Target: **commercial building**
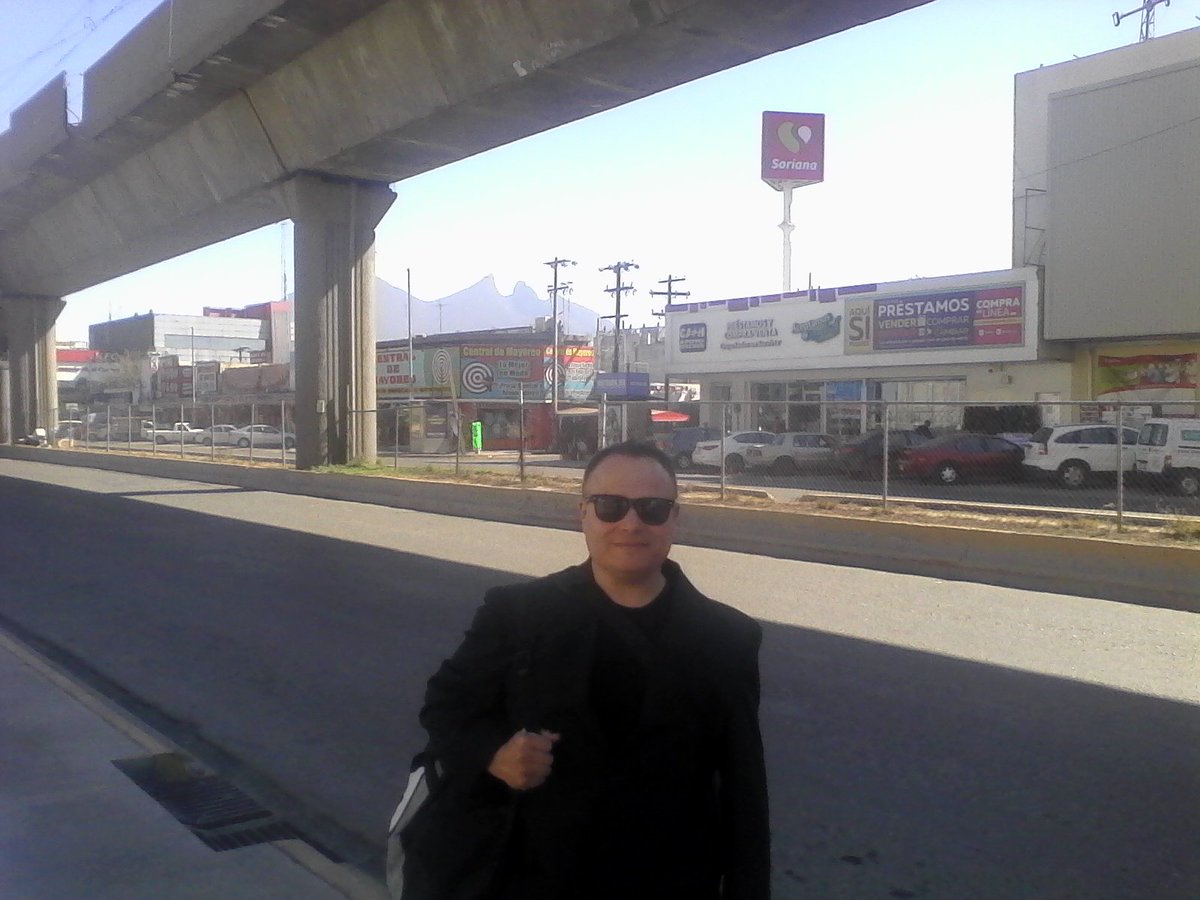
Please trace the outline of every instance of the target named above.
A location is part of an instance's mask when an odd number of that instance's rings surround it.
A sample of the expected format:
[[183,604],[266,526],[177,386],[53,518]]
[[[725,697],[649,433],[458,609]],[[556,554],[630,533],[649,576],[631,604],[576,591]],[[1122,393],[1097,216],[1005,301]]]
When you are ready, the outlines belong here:
[[[1037,265],[1045,269],[1044,337],[1071,347],[1074,362],[1069,397],[1108,403],[1119,400],[1153,404],[1199,400],[1197,366],[1200,346],[1200,154],[1200,28],[1021,73],[1015,78],[1014,200],[1013,265]],[[1191,403],[1161,410],[1182,416],[1197,408]]]
[[[1114,401],[1134,401],[1146,413],[1193,414],[1199,400],[1197,366],[1200,349],[1200,154],[1200,28],[1015,76],[1013,269],[1009,270],[667,306],[667,368],[671,381],[700,381],[704,400],[731,400],[725,425],[731,428],[783,428],[851,435],[878,424],[863,401],[956,401],[1033,412],[1044,420],[1109,417]],[[946,428],[964,425],[961,409],[896,407],[896,425],[927,416]],[[1070,399],[1087,405],[1053,405]]]
[[[915,403],[969,400],[1002,405],[1035,399],[1044,392],[1068,390],[1071,378],[1070,357],[1039,339],[1040,285],[1036,268],[824,289],[667,307],[667,352],[673,379],[701,382],[704,400],[730,400],[728,428],[756,428],[821,432],[849,437],[877,424],[866,401],[888,400]],[[956,425],[961,411],[950,406],[908,410],[909,417],[933,418],[941,425]],[[905,409],[897,409],[897,425],[905,425]]]
[[239,309],[205,308],[203,316],[150,313],[89,325],[89,344],[92,351],[112,357],[120,355],[144,361],[144,382],[141,398],[148,400],[189,400],[194,395],[199,402],[228,398],[252,399],[261,395],[291,395],[294,390],[294,322],[291,302],[269,302]]
[[399,443],[418,453],[452,450],[457,435],[468,441],[471,422],[480,422],[483,450],[518,449],[523,429],[526,449],[551,449],[558,441],[557,417],[553,407],[553,379],[558,375],[560,407],[589,398],[595,373],[593,346],[582,339],[568,336],[560,341],[556,366],[552,331],[525,327],[414,337],[411,358],[407,339],[378,342],[377,349],[376,384],[380,433],[388,435],[389,415]]

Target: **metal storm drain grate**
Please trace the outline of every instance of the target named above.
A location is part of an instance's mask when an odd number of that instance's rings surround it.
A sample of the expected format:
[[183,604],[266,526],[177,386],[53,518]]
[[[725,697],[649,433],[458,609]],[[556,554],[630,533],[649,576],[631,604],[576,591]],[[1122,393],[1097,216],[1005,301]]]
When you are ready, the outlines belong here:
[[293,827],[256,802],[227,780],[204,769],[196,763],[176,753],[164,753],[151,756],[114,760],[113,764],[211,849],[221,851],[284,839],[302,837]]

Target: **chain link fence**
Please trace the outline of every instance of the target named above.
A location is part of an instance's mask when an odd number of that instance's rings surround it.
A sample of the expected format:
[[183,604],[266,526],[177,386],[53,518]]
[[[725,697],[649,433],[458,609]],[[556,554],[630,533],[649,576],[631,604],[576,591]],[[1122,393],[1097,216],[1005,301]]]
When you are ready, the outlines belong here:
[[[884,505],[913,504],[979,508],[1028,513],[1084,513],[1117,518],[1200,517],[1200,413],[1195,402],[1105,403],[1071,401],[1019,404],[966,402],[798,401],[597,402],[572,404],[524,403],[519,395],[511,400],[416,400],[351,413],[360,425],[376,429],[377,466],[506,471],[524,480],[530,473],[575,478],[598,449],[621,440],[652,441],[672,457],[684,483],[724,492],[732,488],[762,489],[781,500],[823,496],[865,499]],[[106,404],[62,409],[53,442],[57,446],[293,465],[295,440],[291,402]]]
[[295,433],[292,402],[247,401],[243,402],[199,403],[95,404],[66,406],[58,410],[58,423],[53,435],[47,436],[51,446],[109,452],[126,452],[225,461],[233,460],[293,465],[295,457]]

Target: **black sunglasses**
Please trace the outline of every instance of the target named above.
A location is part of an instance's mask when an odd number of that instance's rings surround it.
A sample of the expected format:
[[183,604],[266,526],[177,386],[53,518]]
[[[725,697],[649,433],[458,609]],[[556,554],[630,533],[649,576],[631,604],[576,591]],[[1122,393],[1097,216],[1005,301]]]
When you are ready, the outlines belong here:
[[676,504],[675,500],[651,497],[633,499],[618,495],[606,494],[588,495],[583,501],[592,504],[597,518],[603,522],[614,523],[623,520],[632,506],[641,521],[647,525],[656,526],[665,524]]

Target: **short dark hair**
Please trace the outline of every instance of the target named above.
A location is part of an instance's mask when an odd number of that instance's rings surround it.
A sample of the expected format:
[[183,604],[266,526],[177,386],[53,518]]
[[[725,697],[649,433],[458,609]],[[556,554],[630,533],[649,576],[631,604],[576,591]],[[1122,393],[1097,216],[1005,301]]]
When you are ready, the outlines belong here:
[[611,457],[618,456],[636,459],[647,459],[659,465],[669,476],[674,488],[678,489],[676,472],[671,458],[654,444],[643,441],[629,440],[611,445],[600,450],[589,461],[584,471],[582,482],[583,486],[594,470],[603,462]]

